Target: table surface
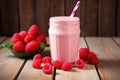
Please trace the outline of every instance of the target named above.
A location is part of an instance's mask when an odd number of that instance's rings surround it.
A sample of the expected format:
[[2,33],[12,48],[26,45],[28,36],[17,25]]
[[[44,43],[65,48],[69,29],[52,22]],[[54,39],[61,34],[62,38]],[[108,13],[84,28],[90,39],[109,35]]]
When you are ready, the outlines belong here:
[[[96,65],[91,65],[85,62],[85,67],[82,69],[74,68],[70,71],[66,71],[55,69],[54,70],[52,74],[46,74],[41,70],[43,69],[33,69],[31,65],[33,60],[32,59],[28,59],[30,60],[16,58],[8,49],[4,49],[0,50],[0,80],[55,80],[53,79],[58,80],[120,80],[120,38],[118,37],[83,37],[81,38],[80,39],[80,48],[83,47],[88,47],[90,50],[95,52],[99,59],[99,64],[95,66]],[[0,44],[7,43],[9,42],[10,38],[6,37],[0,37]],[[49,47],[45,49],[43,53],[44,55],[45,56],[50,55],[50,51]]]

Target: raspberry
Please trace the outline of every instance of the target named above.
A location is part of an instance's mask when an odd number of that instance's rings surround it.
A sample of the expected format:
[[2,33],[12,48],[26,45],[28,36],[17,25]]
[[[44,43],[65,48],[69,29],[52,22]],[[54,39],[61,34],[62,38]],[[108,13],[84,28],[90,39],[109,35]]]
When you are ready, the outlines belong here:
[[22,38],[24,39],[27,34],[27,32],[25,31],[20,31],[19,34],[21,37]]
[[23,40],[19,34],[20,33],[15,33],[12,37],[10,41],[11,44],[13,44],[18,41],[23,41]]
[[55,60],[57,61],[54,61],[53,65],[56,69],[60,69],[62,66],[62,62],[59,60]]
[[75,65],[76,67],[82,69],[84,66],[84,61],[82,59],[78,59],[77,61],[76,59]]
[[44,73],[48,74],[52,73],[52,65],[49,63],[45,63],[42,69]]
[[88,58],[87,59],[90,64],[96,65],[100,62],[99,61],[97,57],[94,52],[89,52]]
[[89,53],[89,49],[87,48],[80,48],[79,52],[79,56],[81,60],[82,58],[85,62],[86,61]]
[[30,41],[30,42],[26,44],[25,51],[27,53],[33,52],[39,50],[40,48],[40,47],[37,41],[33,40],[34,41]]
[[29,34],[31,34],[34,38],[40,34],[40,33],[39,29],[37,25],[33,25],[29,28],[28,33]]
[[41,60],[39,59],[40,60],[37,59],[35,60],[33,60],[32,65],[33,68],[39,69],[41,66]]
[[13,45],[13,50],[17,52],[24,52],[25,50],[25,46],[23,42],[22,41],[18,41],[17,43]]
[[72,65],[68,62],[67,62],[63,63],[63,64],[61,68],[62,70],[67,71],[71,70],[72,69]]
[[38,59],[42,60],[42,56],[40,54],[36,54],[33,58],[33,60],[37,60],[35,59],[40,60]]
[[44,34],[39,34],[36,38],[36,40],[42,43],[46,44],[47,40],[46,42],[46,35]]
[[43,58],[42,61],[44,63],[51,63],[51,57],[49,56],[47,56]]
[[24,42],[27,43],[35,39],[34,38],[32,35],[28,34],[29,35],[26,35],[25,39],[24,37]]

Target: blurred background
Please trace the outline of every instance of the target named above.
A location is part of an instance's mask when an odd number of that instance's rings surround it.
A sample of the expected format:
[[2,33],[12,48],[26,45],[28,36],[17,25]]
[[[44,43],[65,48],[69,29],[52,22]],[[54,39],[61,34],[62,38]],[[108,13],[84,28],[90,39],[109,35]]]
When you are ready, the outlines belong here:
[[[0,36],[11,36],[14,34],[12,33],[18,32],[21,30],[28,30],[29,27],[33,24],[37,24],[42,33],[44,33],[47,35],[48,35],[49,23],[49,18],[52,16],[70,16],[71,13],[75,5],[78,0],[0,0]],[[81,32],[81,36],[109,36],[111,37],[116,36],[120,36],[120,0],[79,0],[81,1],[81,5],[77,11],[76,16],[80,17],[80,21],[81,25],[80,24]]]

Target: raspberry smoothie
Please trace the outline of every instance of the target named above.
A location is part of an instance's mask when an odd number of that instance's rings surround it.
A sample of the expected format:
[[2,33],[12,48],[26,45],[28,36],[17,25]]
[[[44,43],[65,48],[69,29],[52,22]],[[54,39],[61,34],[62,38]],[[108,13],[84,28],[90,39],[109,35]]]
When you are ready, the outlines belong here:
[[51,17],[50,20],[50,24],[49,22],[50,27],[49,30],[49,34],[50,44],[51,54],[53,61],[57,60],[61,60],[63,62],[67,61],[72,62],[74,62],[78,57],[78,50],[79,44],[80,30],[80,26],[79,19],[80,18],[76,17],[71,18],[67,16],[59,16],[57,17]]

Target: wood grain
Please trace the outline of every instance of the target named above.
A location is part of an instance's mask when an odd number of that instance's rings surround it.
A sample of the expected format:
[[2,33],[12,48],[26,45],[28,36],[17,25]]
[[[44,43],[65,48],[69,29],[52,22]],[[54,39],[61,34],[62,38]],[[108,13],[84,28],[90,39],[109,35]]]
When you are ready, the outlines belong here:
[[20,21],[19,19],[20,25],[20,30],[28,30],[28,29],[31,25],[35,23],[34,17],[35,18],[34,14],[35,10],[34,12],[34,7],[35,3],[34,5],[34,0],[18,0],[19,2],[19,15]]
[[[42,33],[44,33],[47,35],[48,35],[49,21],[49,17],[56,16],[69,16],[71,13],[75,5],[78,0],[0,0],[0,36],[11,36],[14,34],[12,33],[18,32],[21,30],[28,30],[29,27],[33,24],[37,24],[39,27]],[[80,17],[80,20],[81,36],[120,36],[120,1],[118,0],[80,0],[81,2],[81,6],[79,7],[75,16]]]
[[49,12],[49,0],[35,0],[35,22],[39,27],[41,32],[47,35],[48,35],[48,31],[49,25],[48,26],[49,22],[49,15],[50,17]]
[[86,14],[85,12],[87,8],[87,1],[85,0],[81,0],[81,7],[80,5],[81,12],[80,17],[81,15],[81,20],[80,18],[81,22],[80,24],[81,34],[79,35],[84,36],[85,36],[84,32],[85,33],[84,25],[85,27],[85,18],[84,18]]
[[[88,37],[87,36],[86,40],[89,47],[91,51],[94,51],[99,59],[99,64],[97,65],[98,71],[100,75],[101,80],[119,80],[120,76],[119,78],[120,71],[119,67],[120,69],[119,60],[115,60],[117,59],[115,58],[111,55],[114,55],[109,53],[105,43],[103,40],[103,38]],[[116,47],[116,45],[113,46]],[[111,50],[110,48],[109,50]]]
[[83,4],[82,9],[82,11],[85,11],[83,12],[82,13],[83,16],[81,17],[83,18],[82,21],[83,19],[82,24],[83,24],[81,29],[82,35],[83,36],[97,36],[97,14],[98,4],[97,0],[82,0],[82,2],[86,2],[81,4]]
[[[97,73],[94,65],[91,65],[87,63],[85,63],[85,67],[82,69],[74,68],[70,71],[68,71],[58,70],[57,68],[56,73],[56,80],[60,80],[64,79],[69,80],[100,80]],[[84,38],[80,38],[80,48],[84,47],[88,47],[87,46],[85,42]]]
[[12,36],[13,33],[18,31],[19,29],[18,30],[19,26],[19,23],[18,18],[19,20],[18,15],[19,17],[18,10],[18,5],[17,0],[11,0],[13,1],[9,0],[0,0],[0,35],[3,36]]
[[117,14],[116,12],[117,16],[116,14],[117,18],[117,22],[116,20],[117,23],[116,26],[117,24],[117,36],[119,36],[120,38],[120,0],[117,0]]
[[[116,60],[120,60],[120,46],[115,43],[117,42],[114,42],[112,38],[107,37],[105,38],[100,39],[103,40],[105,46],[109,54],[115,58]],[[120,40],[119,39],[119,41],[120,41]]]
[[53,16],[64,16],[64,12],[65,14],[64,9],[65,4],[64,6],[64,0],[50,0],[50,17]]
[[115,36],[115,27],[116,27],[115,23],[116,19],[115,21],[116,16],[115,18],[116,13],[115,8],[116,10],[116,0],[99,0],[99,10],[98,14],[99,12],[98,21],[98,32],[99,36],[109,36],[107,35],[111,36]]
[[[26,60],[17,58],[7,49],[3,49],[1,50],[0,51],[0,80],[12,80],[16,79],[16,78],[20,71],[21,67],[24,63],[24,61]],[[8,43],[10,39],[8,39],[1,44],[5,43]]]

